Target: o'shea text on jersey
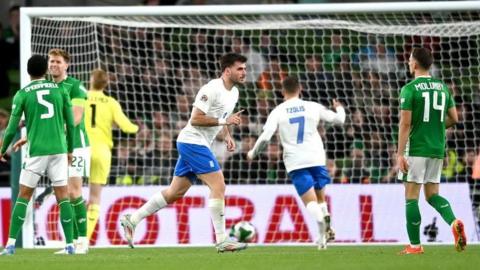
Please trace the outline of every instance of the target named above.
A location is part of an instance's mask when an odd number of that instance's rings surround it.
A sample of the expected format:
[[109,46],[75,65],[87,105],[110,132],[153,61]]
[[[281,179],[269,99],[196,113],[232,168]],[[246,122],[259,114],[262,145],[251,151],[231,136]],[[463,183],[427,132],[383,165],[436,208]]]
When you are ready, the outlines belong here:
[[426,90],[443,90],[443,84],[439,82],[431,82],[425,83],[427,82],[422,82],[414,85],[416,90],[418,91],[421,90],[421,91]]
[[286,108],[287,113],[293,113],[304,112],[305,110],[304,106],[296,106],[294,107]]

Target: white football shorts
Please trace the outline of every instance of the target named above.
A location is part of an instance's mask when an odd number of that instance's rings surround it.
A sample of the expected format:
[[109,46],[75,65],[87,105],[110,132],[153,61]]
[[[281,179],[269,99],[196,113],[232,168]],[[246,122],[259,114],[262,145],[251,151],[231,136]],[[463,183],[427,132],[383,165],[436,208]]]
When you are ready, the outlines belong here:
[[86,147],[84,148],[78,148],[74,149],[73,154],[72,164],[70,165],[68,169],[68,173],[69,177],[76,177],[87,178],[90,176],[90,172],[91,156],[90,147]]
[[407,176],[401,172],[398,173],[398,179],[419,184],[434,183],[440,183],[440,181],[443,165],[443,159],[432,158],[422,157],[406,157],[409,167]]
[[68,161],[67,154],[58,154],[56,155],[52,155],[31,157],[27,157],[24,162],[23,167],[21,171],[20,178],[20,184],[24,185],[31,188],[35,188],[37,186],[38,182],[42,176],[48,176],[48,177],[52,183],[52,186],[66,186],[68,177]]

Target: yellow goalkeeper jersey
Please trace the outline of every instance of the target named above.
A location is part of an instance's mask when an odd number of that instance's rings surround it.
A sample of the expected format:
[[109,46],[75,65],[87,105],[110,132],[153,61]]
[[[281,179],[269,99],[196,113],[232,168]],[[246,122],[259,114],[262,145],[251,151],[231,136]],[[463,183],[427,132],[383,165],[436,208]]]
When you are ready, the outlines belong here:
[[90,139],[90,144],[94,147],[99,144],[107,145],[111,148],[113,147],[112,132],[113,125],[116,124],[124,133],[136,133],[139,129],[137,125],[133,124],[123,112],[119,103],[113,98],[104,94],[102,91],[94,91],[90,90],[87,94],[87,102],[85,110],[85,124],[87,133]]

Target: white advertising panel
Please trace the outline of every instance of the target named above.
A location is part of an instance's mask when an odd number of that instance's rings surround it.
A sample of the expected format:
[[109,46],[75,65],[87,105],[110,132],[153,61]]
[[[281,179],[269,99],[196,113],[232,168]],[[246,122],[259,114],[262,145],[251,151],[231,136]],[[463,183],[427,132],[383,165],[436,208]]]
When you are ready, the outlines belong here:
[[[326,192],[332,219],[332,225],[336,232],[336,242],[343,243],[408,243],[405,225],[404,187],[398,183],[385,185],[329,185]],[[257,228],[256,243],[308,243],[316,240],[317,230],[316,222],[310,217],[293,187],[288,185],[227,186],[225,215],[228,227],[241,220],[248,220]],[[207,206],[209,191],[206,186],[193,186],[182,200],[162,210],[143,221],[137,227],[135,237],[136,243],[155,245],[172,245],[183,244],[208,245],[214,242],[214,235]],[[155,193],[164,188],[157,186],[131,186],[129,187],[106,187],[103,191],[100,217],[97,230],[94,237],[94,245],[98,246],[121,245],[125,244],[119,219],[123,215],[133,211],[144,203]],[[469,242],[478,242],[467,184],[441,184],[441,194],[449,200],[457,217],[464,221]],[[35,210],[35,233],[37,238],[47,243],[63,239],[62,232],[54,196],[50,196],[42,205]],[[438,235],[429,239],[438,242],[453,242],[451,230],[438,213],[421,197],[419,202],[422,215],[421,233],[423,242],[428,242],[429,236],[424,234],[425,228],[436,220],[435,225],[438,229]],[[0,195],[0,200],[10,194],[2,191]]]

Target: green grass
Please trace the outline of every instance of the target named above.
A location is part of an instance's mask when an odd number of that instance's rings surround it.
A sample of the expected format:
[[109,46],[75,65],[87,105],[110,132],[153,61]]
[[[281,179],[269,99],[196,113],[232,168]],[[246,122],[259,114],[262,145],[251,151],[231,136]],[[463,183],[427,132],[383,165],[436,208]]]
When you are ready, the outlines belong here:
[[57,269],[68,270],[80,269],[85,270],[121,269],[138,270],[147,270],[151,269],[160,270],[176,269],[183,270],[196,270],[209,269],[213,270],[254,269],[270,269],[274,270],[291,269],[297,269],[301,270],[314,269],[328,270],[333,269],[394,269],[398,270],[405,269],[411,270],[444,269],[464,270],[469,269],[480,269],[480,246],[469,246],[464,253],[457,253],[452,246],[425,246],[425,254],[421,255],[400,256],[396,253],[403,247],[397,246],[334,246],[324,251],[319,251],[314,247],[251,247],[243,252],[217,254],[214,248],[144,248],[130,249],[126,248],[104,249],[92,249],[88,255],[67,256],[53,255],[53,250],[27,250],[19,249],[14,256],[0,257],[0,269],[31,270],[44,269],[53,270]]

